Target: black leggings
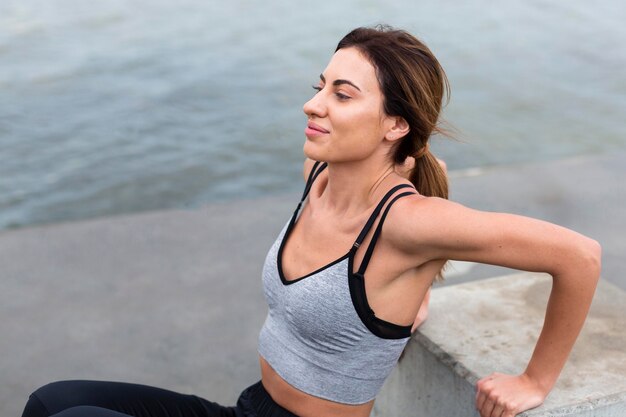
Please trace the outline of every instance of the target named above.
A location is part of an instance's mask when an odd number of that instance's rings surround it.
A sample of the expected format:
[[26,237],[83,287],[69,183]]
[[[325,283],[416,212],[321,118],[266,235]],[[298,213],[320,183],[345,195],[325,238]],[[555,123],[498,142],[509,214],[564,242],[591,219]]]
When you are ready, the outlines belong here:
[[43,386],[33,393],[28,400],[22,417],[183,417],[297,417],[296,415],[276,404],[264,388],[260,381],[244,390],[241,394],[235,407],[226,407],[193,395],[187,395],[149,386],[117,382],[85,381],[60,381]]

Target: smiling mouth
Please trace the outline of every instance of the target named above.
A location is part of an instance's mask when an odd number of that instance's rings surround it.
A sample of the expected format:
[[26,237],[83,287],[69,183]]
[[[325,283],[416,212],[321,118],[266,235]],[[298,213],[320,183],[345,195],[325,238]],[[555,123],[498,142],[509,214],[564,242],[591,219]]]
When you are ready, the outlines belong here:
[[310,122],[307,124],[307,128],[321,133],[329,133],[329,131],[319,126],[314,123]]

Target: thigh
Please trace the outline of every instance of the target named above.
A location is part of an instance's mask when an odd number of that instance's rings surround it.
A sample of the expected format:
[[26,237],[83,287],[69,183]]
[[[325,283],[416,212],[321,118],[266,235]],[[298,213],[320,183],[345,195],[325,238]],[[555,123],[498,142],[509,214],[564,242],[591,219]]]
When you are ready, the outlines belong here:
[[186,395],[163,389],[143,385],[119,382],[87,381],[62,381],[51,383],[40,388],[32,394],[22,417],[46,417],[76,406],[90,406],[99,407],[115,411],[135,417],[235,417],[234,407],[224,407],[193,395]]
[[87,406],[77,406],[75,407],[69,408],[58,413],[53,415],[52,417],[132,417],[127,414],[123,414],[109,409],[99,407]]

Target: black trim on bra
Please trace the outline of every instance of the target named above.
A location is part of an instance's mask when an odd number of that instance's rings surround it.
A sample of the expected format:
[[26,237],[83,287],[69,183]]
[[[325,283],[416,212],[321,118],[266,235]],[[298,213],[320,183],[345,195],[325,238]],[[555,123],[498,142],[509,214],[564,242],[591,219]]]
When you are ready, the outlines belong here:
[[326,162],[322,163],[316,160],[310,172],[306,182],[304,191],[300,201],[292,216],[282,239],[277,255],[277,267],[281,281],[285,285],[289,285],[322,271],[341,261],[348,256],[348,253],[339,258],[304,276],[291,280],[287,280],[283,273],[282,262],[282,255],[285,244],[292,229],[298,217],[299,212],[305,199],[310,191],[315,180],[328,165]]
[[[415,192],[404,192],[396,196],[385,206],[388,200],[399,190],[403,188],[415,189],[410,184],[400,184],[388,191],[380,201],[368,219],[348,253],[304,276],[291,280],[287,280],[282,270],[282,255],[285,244],[294,226],[303,203],[311,189],[315,180],[323,170],[327,167],[327,163],[316,161],[311,170],[301,199],[291,218],[283,237],[277,255],[277,267],[280,279],[285,286],[293,284],[323,271],[348,258],[348,275],[349,289],[353,305],[363,324],[375,335],[384,339],[399,339],[410,337],[412,325],[404,326],[385,321],[376,317],[367,300],[364,275],[374,250],[377,241],[381,233],[384,221],[393,203],[404,196],[415,194]],[[371,239],[362,262],[357,272],[353,272],[354,256],[357,250],[369,232],[384,206],[385,209]]]
[[[325,162],[320,165],[320,161],[316,161],[313,166],[309,174],[308,178],[306,182],[305,187],[303,194],[301,198],[301,203],[306,198],[311,188],[313,183],[322,171],[329,165]],[[317,169],[318,167],[319,165],[319,169]]]
[[[393,323],[377,318],[374,312],[369,305],[366,294],[364,276],[358,273],[349,272],[349,286],[351,298],[356,311],[363,324],[367,327],[370,332],[379,337],[385,339],[403,339],[411,336],[411,331],[412,325],[404,326]],[[351,269],[353,264],[353,256],[350,256],[349,268]]]
[[416,194],[412,192],[403,192],[394,197],[389,203],[386,207],[376,228],[367,249],[358,271],[359,274],[364,275],[374,250],[375,246],[380,235],[381,234],[383,225],[387,215],[392,205],[399,199],[406,196]]
[[376,317],[367,300],[365,285],[365,272],[370,260],[379,236],[382,230],[382,226],[391,206],[400,198],[414,194],[413,192],[405,192],[396,196],[390,201],[382,215],[359,268],[358,272],[353,272],[354,255],[358,246],[352,248],[350,252],[349,265],[349,286],[351,298],[356,311],[364,325],[375,335],[381,338],[388,339],[400,339],[410,337],[412,325],[404,326],[389,322]]
[[[325,270],[346,259],[351,253],[346,253],[346,254],[335,260],[321,267],[316,270],[301,277],[291,280],[287,280],[283,273],[282,268],[282,264],[280,260],[281,259],[280,254],[278,260],[278,267],[279,275],[281,280],[284,285],[291,285],[311,276],[321,272]],[[279,253],[281,253],[279,249]]]
[[379,214],[385,204],[392,195],[397,191],[403,188],[410,188],[414,189],[411,185],[407,184],[401,184],[394,187],[386,193],[368,219],[366,223],[359,234],[352,247],[356,250],[362,243],[366,236],[369,232]]

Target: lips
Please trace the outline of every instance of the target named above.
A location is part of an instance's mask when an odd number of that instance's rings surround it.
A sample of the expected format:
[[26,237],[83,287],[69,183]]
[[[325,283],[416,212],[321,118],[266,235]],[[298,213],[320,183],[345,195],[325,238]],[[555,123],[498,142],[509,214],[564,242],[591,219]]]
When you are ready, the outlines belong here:
[[309,130],[310,129],[321,133],[329,133],[329,131],[316,124],[312,122],[308,122],[307,126]]

